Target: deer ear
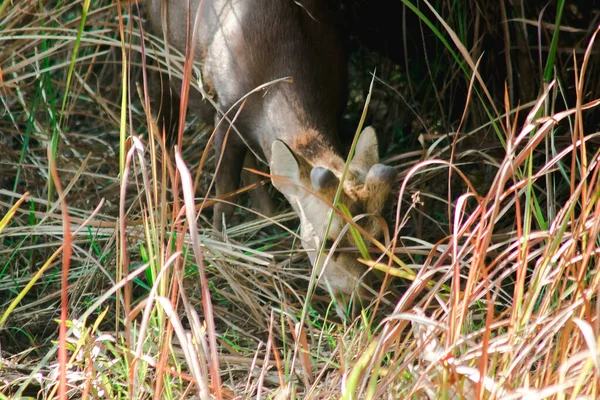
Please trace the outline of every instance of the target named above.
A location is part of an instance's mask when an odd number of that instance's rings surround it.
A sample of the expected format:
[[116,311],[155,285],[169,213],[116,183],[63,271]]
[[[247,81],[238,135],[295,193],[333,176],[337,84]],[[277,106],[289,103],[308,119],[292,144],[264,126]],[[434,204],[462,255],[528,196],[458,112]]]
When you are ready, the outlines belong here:
[[370,213],[381,213],[390,192],[395,183],[397,175],[396,169],[392,167],[379,164],[375,164],[369,171],[366,178],[364,188],[368,194],[367,211]]
[[358,140],[354,157],[351,163],[362,168],[369,170],[371,167],[379,162],[378,144],[376,134],[373,127],[367,127],[362,131]]
[[300,177],[301,173],[298,161],[289,147],[282,140],[275,140],[272,145],[271,152],[270,170],[273,184],[277,190],[287,196],[296,196],[300,193],[302,184]]
[[332,171],[328,169],[323,167],[318,166],[313,168],[312,169],[310,175],[311,182],[313,189],[319,192],[324,192],[328,190],[335,189],[339,185],[339,181],[335,175]]

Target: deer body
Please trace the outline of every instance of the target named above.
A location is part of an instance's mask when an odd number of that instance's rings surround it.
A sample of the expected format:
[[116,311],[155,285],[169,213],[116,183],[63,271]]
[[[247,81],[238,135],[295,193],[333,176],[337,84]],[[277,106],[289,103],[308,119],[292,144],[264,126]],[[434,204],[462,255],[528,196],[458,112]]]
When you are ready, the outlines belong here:
[[[285,195],[300,216],[302,241],[305,248],[316,249],[323,239],[323,230],[330,208],[322,199],[331,202],[344,169],[344,160],[341,156],[338,127],[347,99],[347,60],[335,21],[335,0],[195,0],[186,0],[148,0],[150,28],[156,35],[165,37],[167,43],[185,54],[189,32],[193,32],[197,17],[196,35],[188,41],[195,49],[195,60],[201,68],[204,88],[217,102],[221,111],[226,112],[242,98],[260,86],[283,77],[292,77],[293,83],[281,82],[248,96],[234,124],[254,152],[269,164],[275,187]],[[350,166],[341,199],[354,215],[366,213],[378,215],[395,176],[394,170],[378,164],[377,140],[371,128],[361,134],[354,160]],[[189,110],[203,116],[214,115],[217,128],[214,145],[218,157],[222,159],[216,174],[216,196],[222,196],[238,188],[244,157],[248,148],[233,130],[228,134],[228,123],[217,124],[223,115],[216,115],[213,107],[196,92],[190,92]],[[332,257],[324,275],[333,289],[348,294],[354,290],[363,269],[356,261],[356,255],[337,254]],[[214,226],[221,230],[223,218],[231,215],[233,207],[220,202],[215,208]],[[162,112],[165,122],[169,126],[169,107],[177,110],[176,98],[163,96]],[[335,240],[347,222],[336,214],[328,239]],[[378,235],[379,228],[372,215],[359,223],[371,234]],[[172,89],[178,94],[182,82],[171,79]],[[339,245],[353,245],[347,236]],[[238,110],[234,108],[228,115],[232,119]]]

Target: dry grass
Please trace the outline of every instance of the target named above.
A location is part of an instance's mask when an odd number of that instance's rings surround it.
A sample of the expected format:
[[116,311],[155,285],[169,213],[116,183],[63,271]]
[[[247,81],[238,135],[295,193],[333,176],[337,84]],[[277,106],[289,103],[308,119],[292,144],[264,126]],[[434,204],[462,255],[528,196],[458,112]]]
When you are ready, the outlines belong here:
[[[464,31],[450,29],[468,19],[468,12],[435,22],[465,69],[442,70],[447,94],[454,79],[465,85],[464,108],[451,133],[438,133],[447,105],[434,99],[421,107],[405,96],[412,110],[428,110],[416,123],[420,147],[405,151],[395,137],[388,159],[402,173],[389,241],[370,251],[365,270],[377,268],[383,281],[380,295],[357,319],[340,321],[323,291],[313,296],[303,317],[310,270],[295,233],[296,219],[283,203],[276,219],[256,218],[240,198],[239,223],[223,236],[214,233],[208,221],[214,200],[209,191],[215,160],[207,145],[212,129],[190,118],[183,143],[166,151],[148,108],[146,78],[159,47],[155,39],[141,44],[137,3],[117,5],[107,0],[53,2],[41,10],[38,2],[21,0],[0,5],[0,97],[3,109],[0,122],[0,398],[226,398],[595,399],[600,397],[599,307],[600,143],[594,119],[598,82],[592,57],[597,47],[590,30],[562,25],[564,31],[586,38],[555,71],[570,71],[574,83],[534,76],[544,90],[531,103],[515,105],[519,93],[531,90],[508,78],[505,92],[489,87],[480,63],[481,48],[464,47]],[[417,90],[391,76],[397,95]],[[568,53],[560,40],[547,53]],[[522,17],[514,23],[529,26],[539,22]],[[509,52],[501,58],[508,65],[518,64]]]

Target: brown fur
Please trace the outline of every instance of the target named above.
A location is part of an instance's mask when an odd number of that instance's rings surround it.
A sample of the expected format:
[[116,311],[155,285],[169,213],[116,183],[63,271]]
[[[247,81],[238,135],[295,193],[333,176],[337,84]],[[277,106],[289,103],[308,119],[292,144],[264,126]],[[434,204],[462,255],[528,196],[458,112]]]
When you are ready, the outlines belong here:
[[[189,0],[191,10],[187,11],[188,0],[148,0],[149,27],[155,35],[166,36],[166,41],[182,53],[186,53],[188,20],[192,31],[197,14],[200,18],[196,37],[189,42],[196,47],[195,59],[203,73],[203,83],[210,91],[222,112],[229,110],[236,102],[259,86],[278,79],[291,77],[294,83],[279,83],[248,97],[235,124],[245,141],[232,130],[228,136],[229,125],[224,122],[217,128],[214,145],[221,167],[216,173],[216,193],[220,197],[238,188],[243,161],[248,149],[244,143],[248,143],[254,152],[269,163],[275,187],[284,194],[300,215],[303,244],[306,248],[318,248],[329,209],[325,203],[311,195],[311,170],[315,167],[326,167],[340,180],[346,164],[339,151],[338,125],[346,103],[347,93],[347,62],[334,13],[338,5],[335,0]],[[368,211],[377,214],[390,185],[389,179],[378,186],[365,187],[365,178],[378,157],[376,153],[377,143],[373,130],[366,130],[358,145],[356,160],[348,171],[341,200],[354,215]],[[352,254],[335,254],[324,275],[335,292],[351,293],[355,290],[363,268]],[[193,113],[206,117],[213,113],[216,123],[222,118],[198,92],[191,91],[188,104]],[[173,130],[177,122],[171,117],[179,106],[172,96],[163,96],[161,121]],[[214,228],[221,230],[223,216],[228,219],[234,208],[219,202],[214,210]],[[335,240],[346,223],[336,215],[334,226],[327,239]],[[168,77],[173,89],[178,95],[182,82],[174,77]],[[321,196],[331,203],[336,189],[328,188]],[[372,216],[360,223],[376,234]],[[351,238],[345,234],[341,245],[351,245]],[[371,188],[378,188],[383,194],[373,194]]]

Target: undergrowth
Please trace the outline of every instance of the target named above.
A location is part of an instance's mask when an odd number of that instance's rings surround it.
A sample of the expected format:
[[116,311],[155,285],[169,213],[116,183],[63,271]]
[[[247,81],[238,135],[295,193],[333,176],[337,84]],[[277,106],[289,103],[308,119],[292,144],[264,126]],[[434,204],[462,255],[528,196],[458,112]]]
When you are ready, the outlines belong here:
[[[210,192],[215,160],[208,144],[213,128],[189,116],[184,140],[173,150],[154,121],[148,88],[151,71],[161,64],[160,40],[144,33],[139,4],[94,0],[44,2],[4,0],[0,6],[0,352],[0,398],[268,398],[595,399],[600,397],[599,311],[600,187],[597,119],[596,30],[564,24],[564,1],[538,19],[528,7],[507,10],[504,1],[499,14],[505,22],[506,54],[485,54],[485,29],[472,24],[469,3],[415,6],[406,0],[407,12],[419,21],[423,47],[433,38],[438,53],[425,61],[424,71],[411,70],[410,53],[403,68],[384,60],[375,80],[375,91],[384,93],[390,113],[370,116],[391,138],[386,160],[398,169],[399,179],[386,240],[360,252],[351,249],[380,280],[378,296],[354,319],[340,317],[325,290],[307,297],[311,266],[299,244],[297,218],[283,201],[275,218],[258,217],[246,202],[247,185],[236,198],[215,199]],[[358,71],[352,83],[349,121],[354,124],[365,105],[368,85],[361,54],[353,58],[352,70]],[[219,235],[208,222],[215,201],[234,201],[239,223]],[[544,36],[544,50],[513,34],[530,28]],[[490,83],[489,65],[502,62],[509,75]],[[183,77],[183,56],[173,53],[173,61]],[[570,47],[561,32],[578,38]],[[479,13],[498,11],[479,7]]]

